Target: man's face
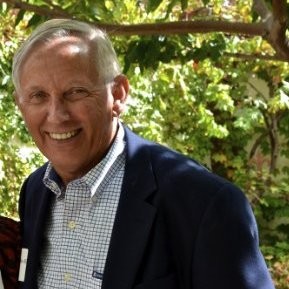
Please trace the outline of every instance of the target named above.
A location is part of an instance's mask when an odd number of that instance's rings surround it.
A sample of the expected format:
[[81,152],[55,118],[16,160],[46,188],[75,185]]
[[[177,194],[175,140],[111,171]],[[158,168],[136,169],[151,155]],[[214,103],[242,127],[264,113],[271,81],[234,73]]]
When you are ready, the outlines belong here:
[[82,176],[98,163],[106,153],[115,135],[117,124],[117,120],[113,116],[119,115],[114,106],[115,96],[112,92],[111,85],[106,85],[100,81],[88,46],[75,37],[64,37],[45,44],[41,44],[32,50],[23,62],[19,72],[19,88],[16,94],[16,100],[29,131],[40,150],[52,163],[54,167],[65,183]]

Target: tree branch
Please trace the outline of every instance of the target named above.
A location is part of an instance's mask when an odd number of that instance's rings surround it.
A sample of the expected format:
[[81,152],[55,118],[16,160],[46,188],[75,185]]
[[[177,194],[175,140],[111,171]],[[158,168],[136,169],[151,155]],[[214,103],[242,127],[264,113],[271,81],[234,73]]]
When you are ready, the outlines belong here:
[[[251,37],[260,36],[267,40],[276,52],[276,56],[258,56],[259,58],[284,61],[289,61],[289,45],[285,35],[287,22],[286,11],[286,0],[273,0],[273,8],[272,13],[268,8],[263,0],[254,0],[252,8],[260,15],[262,21],[258,23],[247,23],[231,22],[219,20],[218,21],[208,20],[181,21],[162,23],[151,23],[127,25],[103,23],[93,23],[98,27],[104,30],[111,35],[120,35],[124,36],[141,35],[170,35],[177,34],[200,33],[223,32],[221,33],[244,35]],[[46,0],[47,7],[39,6],[16,0],[0,0],[0,3],[6,3],[14,8],[29,11],[48,18],[75,18],[63,9],[49,5],[50,0]]]
[[244,35],[253,36],[264,36],[266,32],[264,25],[261,23],[256,24],[242,23],[234,23],[226,21],[207,21],[198,20],[194,21],[181,21],[162,23],[149,23],[145,24],[123,25],[115,25],[99,23],[95,25],[105,30],[109,33],[115,35],[163,35],[176,34],[199,33],[222,32],[224,33]]
[[26,10],[27,11],[33,12],[39,15],[48,17],[49,18],[73,18],[70,14],[63,10],[52,8],[54,9],[50,9],[47,5],[47,7],[39,6],[20,1],[14,0],[0,0],[0,3],[6,3],[16,9]]
[[289,46],[288,41],[286,37],[287,19],[287,15],[286,0],[272,0],[272,13],[268,8],[263,0],[254,0],[252,9],[253,8],[262,19],[262,21],[265,25],[267,30],[267,35],[263,38],[267,39],[270,44],[274,49],[279,57],[284,59],[289,60]]
[[268,27],[268,28],[271,26],[270,23],[271,22],[273,17],[272,13],[268,8],[264,0],[253,0],[253,3],[252,8],[261,18],[262,22],[269,24]]
[[265,131],[260,135],[258,137],[254,143],[250,151],[249,156],[249,163],[252,160],[255,155],[257,150],[261,144],[264,138],[266,138],[269,133],[267,132],[269,131]]
[[[163,35],[176,34],[199,33],[220,32],[234,34],[253,36],[263,36],[267,33],[263,23],[249,24],[251,23],[234,23],[226,21],[204,21],[200,20],[198,21],[181,21],[162,23],[154,23],[138,24],[126,25],[102,23],[93,23],[98,27],[107,31],[109,34],[116,35],[130,36],[135,35]],[[73,16],[63,10],[46,7],[41,7],[17,0],[0,0],[0,3],[6,3],[16,8],[32,12],[50,18],[55,18],[59,17],[66,18],[73,18]]]
[[286,0],[273,0],[272,4],[273,10],[272,9],[273,15],[273,21],[271,29],[269,31],[268,40],[277,53],[284,57],[286,57],[288,61],[289,59],[289,49],[288,40],[286,39],[287,19],[287,15]]

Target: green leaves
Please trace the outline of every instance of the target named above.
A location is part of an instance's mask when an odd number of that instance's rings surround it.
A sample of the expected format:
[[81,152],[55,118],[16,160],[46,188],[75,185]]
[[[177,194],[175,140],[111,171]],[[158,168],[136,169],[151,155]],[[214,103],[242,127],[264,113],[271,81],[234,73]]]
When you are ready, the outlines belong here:
[[146,5],[146,9],[148,13],[151,12],[155,11],[159,6],[163,0],[148,0]]
[[[23,19],[24,15],[20,10],[18,19],[12,11],[3,9],[0,12],[0,33],[1,37],[0,48],[0,55],[1,59],[0,68],[0,142],[0,188],[1,192],[0,197],[0,214],[11,216],[17,218],[17,203],[20,187],[25,177],[31,170],[34,164],[39,163],[34,161],[30,158],[23,158],[20,153],[22,147],[31,145],[31,141],[24,126],[14,102],[13,95],[13,87],[11,81],[11,61],[14,53],[25,32],[20,29],[20,24]],[[15,22],[19,25],[16,27],[12,26]]]
[[217,61],[221,56],[226,48],[226,42],[222,35],[218,34],[217,34],[215,38],[207,40],[202,41],[200,47],[194,47],[192,50],[190,56],[191,54],[192,59],[197,60],[195,61],[200,61],[204,60],[208,58],[212,59],[212,61]]
[[128,72],[129,69],[132,64],[138,65],[143,72],[146,69],[157,69],[160,63],[168,63],[174,59],[178,58],[179,48],[179,44],[175,41],[166,37],[161,36],[157,37],[145,37],[140,40],[137,40],[130,42],[124,59],[125,66],[124,67],[124,73]]
[[[112,36],[112,40],[131,85],[130,97],[127,113],[122,117],[134,131],[146,137],[169,146],[202,162],[216,173],[230,179],[243,189],[253,205],[261,231],[261,243],[269,244],[271,249],[277,244],[288,243],[289,139],[289,67],[288,63],[258,59],[253,56],[260,54],[273,55],[274,51],[261,37],[251,38],[236,34],[213,33],[195,34],[144,36]],[[12,9],[2,2],[0,9],[0,129],[0,213],[17,216],[17,201],[19,189],[25,177],[32,169],[44,160],[38,153],[25,155],[23,151],[33,151],[34,147],[16,108],[12,97],[13,89],[11,81],[11,61],[15,50],[19,44],[35,26],[47,19],[54,17],[65,17],[85,20],[92,23],[129,24],[203,20],[215,21],[222,20],[244,22],[258,21],[251,12],[251,1],[167,0],[86,0],[82,1],[64,0],[32,0],[19,3],[20,10]],[[279,253],[287,248],[276,245],[276,250],[271,251],[272,268],[284,269],[283,263],[279,266],[277,261],[281,259]],[[207,14],[193,14],[197,11],[206,11]],[[281,289],[285,289],[282,282],[278,279]],[[273,162],[277,154],[277,163]]]
[[[184,11],[188,6],[188,0],[179,0],[181,1],[175,0],[170,1],[160,0],[147,0],[146,3],[146,9],[147,13],[150,13],[155,11],[162,3],[167,6],[168,6],[168,13],[170,13],[173,7],[179,4],[180,2],[181,6],[181,9]],[[203,3],[209,1],[204,0]]]

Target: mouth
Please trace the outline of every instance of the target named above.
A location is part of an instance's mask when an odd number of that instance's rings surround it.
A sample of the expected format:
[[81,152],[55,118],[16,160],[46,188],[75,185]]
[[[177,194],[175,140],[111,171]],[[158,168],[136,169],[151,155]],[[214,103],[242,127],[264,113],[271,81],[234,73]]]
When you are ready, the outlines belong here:
[[59,133],[51,132],[47,134],[49,135],[51,139],[56,140],[67,140],[77,135],[80,131],[81,130],[75,130],[71,131],[62,133]]

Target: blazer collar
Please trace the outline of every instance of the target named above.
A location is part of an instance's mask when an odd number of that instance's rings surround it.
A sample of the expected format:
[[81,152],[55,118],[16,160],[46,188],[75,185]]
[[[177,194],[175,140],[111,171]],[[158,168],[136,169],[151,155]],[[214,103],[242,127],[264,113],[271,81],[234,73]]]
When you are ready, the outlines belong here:
[[156,212],[156,208],[149,204],[147,199],[156,189],[156,185],[152,169],[150,158],[150,153],[146,145],[144,146],[145,141],[131,132],[131,131],[125,128],[127,146],[126,147],[127,158],[121,196],[112,234],[110,246],[106,263],[102,288],[105,289],[127,289],[132,288],[133,283],[142,259],[149,234]]

